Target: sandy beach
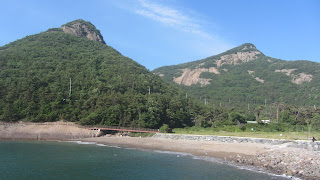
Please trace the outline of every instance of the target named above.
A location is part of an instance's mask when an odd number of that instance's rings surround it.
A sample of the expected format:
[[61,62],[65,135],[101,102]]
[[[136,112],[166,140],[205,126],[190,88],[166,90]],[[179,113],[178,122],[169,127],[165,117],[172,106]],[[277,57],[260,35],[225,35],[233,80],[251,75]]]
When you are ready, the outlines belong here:
[[206,156],[218,158],[229,159],[232,155],[253,156],[264,152],[268,149],[267,145],[260,144],[248,143],[244,144],[238,143],[231,144],[227,143],[196,141],[184,140],[177,140],[154,138],[144,138],[132,137],[124,136],[126,137],[114,136],[107,137],[103,136],[105,137],[85,138],[80,140],[83,141],[94,142],[111,145],[116,145],[122,147],[128,147],[145,149],[158,150],[178,152],[189,153],[195,155],[202,156]]

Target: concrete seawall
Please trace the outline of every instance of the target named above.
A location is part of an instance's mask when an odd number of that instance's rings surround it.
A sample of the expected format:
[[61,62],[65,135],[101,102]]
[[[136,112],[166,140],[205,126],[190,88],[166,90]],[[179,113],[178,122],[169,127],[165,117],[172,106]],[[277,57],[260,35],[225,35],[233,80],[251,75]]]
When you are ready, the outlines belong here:
[[188,140],[205,141],[213,141],[227,143],[257,143],[262,144],[279,145],[283,145],[287,147],[292,147],[306,149],[310,151],[320,151],[320,142],[315,142],[303,140],[289,140],[269,139],[259,138],[239,137],[221,136],[201,135],[190,135],[170,134],[162,134],[158,133],[153,136],[153,138],[158,138],[171,139],[175,140],[176,139]]

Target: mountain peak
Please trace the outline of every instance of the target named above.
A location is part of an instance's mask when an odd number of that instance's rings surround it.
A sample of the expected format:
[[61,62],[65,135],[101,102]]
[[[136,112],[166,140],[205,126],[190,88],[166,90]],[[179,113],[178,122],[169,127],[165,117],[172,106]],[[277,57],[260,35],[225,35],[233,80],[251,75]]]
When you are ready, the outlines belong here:
[[221,55],[224,54],[232,54],[240,52],[249,52],[256,51],[261,53],[256,47],[254,44],[250,43],[246,43],[244,44],[243,44],[227,51],[223,53],[221,53]]
[[[226,72],[229,70],[225,68],[225,65],[234,65],[234,66],[246,63],[257,59],[263,55],[252,43],[246,43],[239,46],[217,55],[209,57],[205,59],[183,64],[179,66],[175,66],[181,68],[177,70],[181,71],[173,76],[173,81],[176,83],[181,85],[182,84],[188,86],[199,83],[202,87],[210,84],[212,79],[207,78],[203,78],[202,73],[211,74],[209,73],[219,76],[223,71]],[[164,74],[160,71],[155,73],[164,76]]]
[[100,32],[91,22],[82,20],[83,19],[77,19],[79,20],[72,21],[68,23],[61,26],[61,29],[66,33],[74,35],[80,37],[85,37],[91,40],[100,42],[104,44],[106,44],[104,40],[103,41],[103,37]]
[[242,47],[244,49],[256,49],[256,46],[254,44],[250,43],[246,43],[241,45],[238,47]]

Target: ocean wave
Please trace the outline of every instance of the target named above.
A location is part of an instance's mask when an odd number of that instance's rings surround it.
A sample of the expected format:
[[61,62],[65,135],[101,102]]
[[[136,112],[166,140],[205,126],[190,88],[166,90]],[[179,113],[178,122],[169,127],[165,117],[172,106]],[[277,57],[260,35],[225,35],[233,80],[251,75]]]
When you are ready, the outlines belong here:
[[193,156],[193,155],[189,153],[177,152],[170,151],[156,150],[152,150],[153,152],[165,154],[169,154],[183,156]]
[[199,156],[191,155],[193,159],[200,160],[202,160],[217,163],[226,164],[234,167],[239,169],[246,170],[254,172],[266,174],[276,177],[280,177],[289,179],[300,180],[299,178],[291,177],[293,176],[288,176],[284,174],[285,175],[280,175],[274,174],[259,170],[257,167],[248,165],[244,165],[233,163],[232,163],[229,161],[223,159],[210,157],[204,156]]
[[121,148],[121,147],[113,145],[99,144],[97,142],[93,142],[79,141],[65,141],[63,142],[68,142],[75,143],[83,145],[94,145],[102,147],[106,147],[117,148]]
[[228,161],[218,158],[211,157],[205,156],[199,156],[191,155],[193,159],[200,160],[202,160],[211,162],[220,163],[224,163],[222,164],[228,163]]
[[95,144],[98,146],[107,147],[107,145],[103,144]]
[[86,144],[84,145],[91,144],[98,144],[95,142],[90,142],[76,141],[67,141],[69,142],[73,142],[79,144]]

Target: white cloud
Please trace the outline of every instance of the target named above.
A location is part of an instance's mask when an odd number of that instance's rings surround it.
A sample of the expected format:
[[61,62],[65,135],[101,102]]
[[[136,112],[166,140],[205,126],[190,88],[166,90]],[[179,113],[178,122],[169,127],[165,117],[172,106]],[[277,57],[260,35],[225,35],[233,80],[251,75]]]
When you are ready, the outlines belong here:
[[[175,35],[175,41],[170,38],[164,43],[171,43],[169,47],[175,48],[175,55],[172,55],[173,59],[177,64],[187,60],[189,61],[203,58],[217,54],[232,48],[235,45],[219,35],[218,32],[221,28],[211,20],[213,17],[207,17],[206,14],[199,13],[192,9],[188,9],[183,7],[175,7],[169,4],[164,4],[163,1],[139,0],[129,0],[127,1],[116,1],[118,7],[131,12],[137,15],[150,19],[150,20],[184,33],[177,34],[175,31],[167,36]],[[170,33],[170,30],[165,32]],[[171,58],[165,57],[169,60]],[[179,59],[179,62],[175,61]]]
[[144,0],[140,0],[138,1],[140,6],[135,11],[135,13],[151,19],[162,23],[163,24],[179,29],[186,32],[199,35],[206,38],[214,38],[210,34],[204,31],[203,28],[197,19],[193,18],[185,13],[176,9],[157,3],[151,2]]

